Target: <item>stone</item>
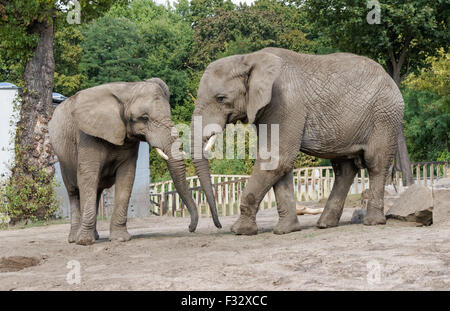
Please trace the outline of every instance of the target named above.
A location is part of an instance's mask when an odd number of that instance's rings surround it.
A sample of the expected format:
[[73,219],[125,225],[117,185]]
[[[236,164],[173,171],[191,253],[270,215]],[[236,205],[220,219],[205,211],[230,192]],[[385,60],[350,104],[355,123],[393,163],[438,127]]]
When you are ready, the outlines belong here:
[[432,193],[433,195],[433,224],[441,224],[446,223],[450,224],[450,178],[446,178],[438,181],[433,187]]
[[358,208],[357,210],[356,208],[352,215],[351,222],[353,224],[362,224],[365,216],[367,212],[367,209],[365,208]]
[[404,221],[420,223],[427,226],[433,224],[433,195],[431,190],[424,186],[415,184],[408,187],[408,189],[401,193],[399,198],[395,200],[393,206],[389,208],[386,214],[386,218],[390,218]]
[[386,185],[385,188],[384,194],[385,198],[387,196],[398,196],[399,194],[396,188],[392,185]]

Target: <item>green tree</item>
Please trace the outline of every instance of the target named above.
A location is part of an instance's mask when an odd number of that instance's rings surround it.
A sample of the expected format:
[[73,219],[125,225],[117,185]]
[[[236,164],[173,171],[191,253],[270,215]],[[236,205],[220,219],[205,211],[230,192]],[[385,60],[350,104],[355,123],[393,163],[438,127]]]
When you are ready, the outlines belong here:
[[407,142],[411,157],[414,161],[439,160],[448,160],[450,147],[450,54],[445,54],[443,48],[440,52],[439,57],[429,57],[431,68],[422,69],[419,74],[410,74],[404,81],[405,88],[403,92],[405,103],[405,133],[407,137]]
[[[16,193],[12,197],[8,197],[10,205],[24,212],[16,214],[28,218],[35,216],[40,219],[52,212],[47,203],[51,201],[52,191],[47,191],[51,186],[54,169],[52,165],[53,153],[48,140],[47,125],[52,113],[52,94],[55,67],[53,50],[54,34],[58,19],[66,19],[65,11],[70,1],[62,0],[36,0],[32,1],[20,0],[0,0],[0,54],[2,77],[21,86],[23,90],[21,97],[20,114],[15,139],[15,161],[8,187],[14,190],[9,193]],[[96,1],[82,1],[79,8],[82,12],[84,21],[99,15],[112,4],[112,0],[100,0]],[[27,205],[36,202],[36,206],[31,213],[27,213]],[[20,199],[23,193],[29,200],[19,200],[20,204],[16,205],[14,199]],[[31,191],[29,196],[23,192],[27,189],[40,189],[44,191]],[[31,187],[24,187],[23,180]]]
[[65,24],[65,21],[59,21],[64,24],[57,28],[55,32],[54,49],[55,66],[54,83],[54,91],[62,94],[68,97],[71,96],[81,89],[87,77],[81,73],[79,66],[83,52],[81,44],[84,39],[80,25],[75,25]]
[[80,69],[82,73],[86,78],[84,87],[90,87],[110,82],[121,81],[137,81],[141,80],[145,77],[144,64],[144,50],[140,44],[142,38],[136,25],[131,21],[126,18],[120,17],[105,16],[96,20],[86,28],[83,33],[84,39],[82,43],[83,53],[80,62]]
[[448,25],[449,0],[432,1],[424,0],[388,0],[380,1],[380,23],[369,24],[366,18],[374,8],[367,5],[369,1],[363,0],[348,1],[344,0],[306,0],[298,2],[303,4],[307,10],[310,23],[319,28],[328,35],[335,47],[342,51],[351,52],[367,56],[383,64],[388,72],[399,86],[402,79],[410,72],[419,70],[428,64],[427,57],[438,54],[439,49],[444,46],[448,49],[449,36]]
[[143,55],[141,56],[144,63],[142,68],[143,72],[142,78],[158,77],[164,80],[170,88],[171,96],[171,106],[183,105],[193,91],[186,65],[192,44],[192,30],[190,25],[174,8],[157,5],[153,0],[134,0],[126,6],[114,6],[108,14],[115,17],[126,18],[135,24],[140,38],[136,44],[141,48]]

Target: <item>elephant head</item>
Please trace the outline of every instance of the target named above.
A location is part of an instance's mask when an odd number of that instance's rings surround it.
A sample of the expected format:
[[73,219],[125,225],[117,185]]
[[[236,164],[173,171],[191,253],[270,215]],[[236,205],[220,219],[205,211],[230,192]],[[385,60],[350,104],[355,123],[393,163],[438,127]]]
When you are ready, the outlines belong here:
[[[270,103],[272,95],[272,85],[280,73],[282,63],[280,58],[272,54],[264,52],[256,52],[250,54],[229,56],[218,60],[210,64],[206,69],[201,79],[197,94],[197,103],[193,115],[193,121],[191,125],[191,151],[194,165],[211,209],[212,216],[217,218],[217,214],[209,169],[209,163],[202,153],[209,150],[214,143],[215,135],[223,129],[227,123],[235,123],[240,120],[246,123],[254,123],[260,110]],[[200,125],[195,120],[201,120],[201,141],[198,137]],[[216,132],[205,129],[212,129],[212,124],[216,125]],[[197,138],[201,143],[196,143]]]
[[186,184],[184,157],[176,146],[180,145],[171,117],[169,99],[170,95],[168,87],[161,79],[154,78],[141,82],[119,82],[107,84],[82,91],[75,95],[72,112],[72,116],[80,130],[89,135],[100,138],[114,145],[125,146],[130,142],[147,141],[149,145],[155,148],[160,156],[166,161],[176,189],[190,213],[191,221],[189,228],[191,232],[195,231],[198,221],[198,214],[196,206]]

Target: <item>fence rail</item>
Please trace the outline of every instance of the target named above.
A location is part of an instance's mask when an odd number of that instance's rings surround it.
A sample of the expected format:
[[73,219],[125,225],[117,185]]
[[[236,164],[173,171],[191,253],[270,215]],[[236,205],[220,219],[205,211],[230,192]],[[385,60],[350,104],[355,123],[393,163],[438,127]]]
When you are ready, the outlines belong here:
[[[334,173],[331,165],[322,167],[313,167],[301,168],[293,170],[294,194],[298,201],[320,200],[329,196],[334,182]],[[250,176],[246,175],[211,175],[211,177],[219,216],[225,216],[239,214],[239,205],[243,189]],[[186,209],[171,180],[150,184],[150,193],[152,204],[152,213],[159,215],[166,215],[176,217],[188,217]],[[416,183],[430,187],[439,179],[449,177],[448,167],[450,162],[419,162],[411,164],[411,168]],[[187,177],[189,189],[195,202],[197,203],[199,217],[210,217],[210,210],[204,193],[201,189],[199,180],[197,176]],[[369,179],[367,170],[363,169],[357,172],[349,192],[351,194],[358,194],[369,188]],[[275,196],[272,187],[260,204],[261,211],[275,206]],[[401,172],[396,171],[391,182],[399,189],[402,185]]]

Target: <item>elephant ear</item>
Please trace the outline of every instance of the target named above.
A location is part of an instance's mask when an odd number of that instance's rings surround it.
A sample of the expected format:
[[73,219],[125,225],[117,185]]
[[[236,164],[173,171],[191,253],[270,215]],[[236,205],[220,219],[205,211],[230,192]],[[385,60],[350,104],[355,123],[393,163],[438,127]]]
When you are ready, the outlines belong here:
[[159,78],[152,78],[145,81],[147,82],[154,83],[158,84],[161,88],[163,92],[164,95],[169,102],[170,98],[170,92],[168,87],[164,81]]
[[254,123],[258,111],[265,106],[270,103],[272,95],[272,87],[274,82],[279,75],[281,70],[282,60],[276,55],[264,52],[256,52],[245,55],[243,61],[245,65],[249,67],[248,72],[248,100],[247,113],[248,123]]
[[123,145],[126,137],[126,127],[123,118],[123,105],[117,96],[113,94],[109,88],[104,86],[100,86],[84,90],[75,95],[73,103],[72,115],[79,129],[89,135],[97,137],[116,145]]

